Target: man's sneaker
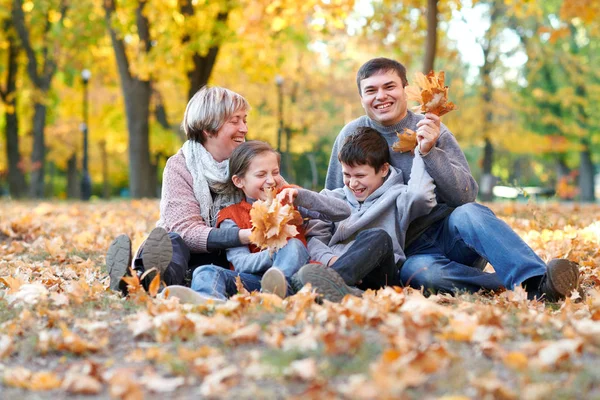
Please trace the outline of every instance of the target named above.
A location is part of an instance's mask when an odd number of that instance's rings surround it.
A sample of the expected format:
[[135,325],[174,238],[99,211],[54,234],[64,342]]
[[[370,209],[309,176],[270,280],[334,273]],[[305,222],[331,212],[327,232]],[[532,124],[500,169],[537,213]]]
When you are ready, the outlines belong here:
[[573,290],[579,290],[579,265],[566,259],[552,259],[547,266],[547,271],[542,277],[538,290],[536,294],[539,299],[544,299],[547,301],[555,302],[561,300],[570,295]]
[[124,287],[124,285],[120,285],[122,278],[127,274],[130,263],[131,265],[132,253],[131,240],[126,234],[120,234],[110,245],[106,255],[106,265],[110,280],[110,289],[117,291],[121,289],[120,286]]
[[196,305],[210,303],[224,303],[224,300],[204,295],[191,289],[191,288],[185,286],[175,285],[170,285],[165,288],[162,292],[158,294],[157,298],[168,298],[175,297],[179,299],[181,303],[187,303]]
[[261,288],[263,292],[275,294],[281,298],[285,298],[287,294],[287,281],[285,276],[281,270],[275,267],[267,269],[261,280]]
[[142,283],[146,289],[157,273],[159,273],[162,279],[167,268],[172,259],[173,251],[171,240],[165,229],[158,227],[153,229],[144,243],[142,253],[142,260],[145,271],[150,271],[153,267],[155,270],[147,274]]
[[313,288],[324,298],[332,302],[340,302],[346,294],[356,295],[358,294],[357,289],[348,286],[340,275],[332,269],[321,264],[307,264],[300,269],[297,276],[303,285],[310,283]]

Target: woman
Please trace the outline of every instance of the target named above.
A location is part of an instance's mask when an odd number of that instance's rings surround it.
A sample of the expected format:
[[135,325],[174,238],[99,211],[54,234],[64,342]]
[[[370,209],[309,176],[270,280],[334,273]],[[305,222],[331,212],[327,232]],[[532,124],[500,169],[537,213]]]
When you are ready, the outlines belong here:
[[209,264],[227,266],[225,255],[221,250],[248,244],[251,229],[225,228],[214,228],[219,210],[240,200],[232,195],[220,194],[219,189],[228,179],[228,159],[235,148],[245,141],[247,130],[246,120],[249,104],[241,95],[221,87],[203,87],[192,98],[187,105],[182,124],[187,140],[179,151],[168,160],[164,170],[162,192],[160,204],[160,221],[137,252],[132,263],[131,240],[125,235],[121,235],[114,240],[107,253],[106,260],[111,289],[126,292],[126,285],[121,279],[129,270],[130,263],[139,276],[145,276],[141,283],[147,288],[156,272],[161,273],[161,279],[168,285],[184,285],[188,275],[198,266]]

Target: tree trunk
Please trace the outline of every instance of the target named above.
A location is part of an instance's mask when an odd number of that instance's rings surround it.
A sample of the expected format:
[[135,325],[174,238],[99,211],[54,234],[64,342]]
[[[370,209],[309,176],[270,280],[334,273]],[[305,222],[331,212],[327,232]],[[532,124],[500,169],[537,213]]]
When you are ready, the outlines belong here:
[[80,199],[80,181],[77,166],[77,157],[75,151],[72,156],[68,159],[67,164],[67,197],[73,199]]
[[43,198],[44,196],[45,159],[45,154],[46,150],[44,133],[46,118],[46,105],[39,103],[34,103],[33,130],[33,150],[31,156],[31,169],[30,192],[30,196],[34,198]]
[[482,201],[493,201],[493,187],[495,184],[495,179],[492,174],[493,158],[494,149],[490,139],[490,130],[492,129],[493,115],[493,108],[492,102],[494,89],[491,77],[491,73],[497,59],[497,55],[492,54],[495,26],[496,22],[500,15],[501,11],[498,2],[494,1],[492,4],[492,8],[490,16],[490,27],[486,33],[485,37],[485,41],[482,47],[484,58],[484,63],[480,69],[482,84],[482,99],[484,107],[483,119],[481,128],[484,138],[484,151],[481,180],[480,185],[480,197]]
[[128,144],[129,164],[129,185],[132,198],[155,197],[156,178],[152,176],[152,167],[150,159],[149,132],[149,120],[151,89],[149,81],[142,81],[134,78],[130,78],[129,82],[123,85],[123,92],[125,100],[129,138]]
[[[19,150],[18,119],[16,111],[10,112],[7,110],[5,113],[5,133],[6,149],[8,164],[8,178],[9,190],[12,198],[21,198],[25,196],[26,192],[26,186],[25,177],[21,168],[20,169],[21,156]],[[9,101],[5,108],[16,107],[16,99],[14,99],[11,105]]]
[[427,74],[434,69],[434,65],[437,46],[437,37],[438,15],[438,10],[437,6],[438,0],[427,0],[428,7],[427,8],[427,29],[426,50],[424,60],[423,73]]
[[480,196],[482,201],[493,201],[493,188],[496,182],[494,176],[492,175],[493,155],[493,146],[489,138],[485,138],[484,153],[482,171],[482,175],[480,185]]
[[18,56],[19,50],[14,36],[11,31],[11,24],[10,20],[5,20],[3,24],[4,30],[8,39],[6,83],[5,88],[1,93],[3,102],[5,103],[5,127],[4,131],[6,146],[6,154],[8,162],[8,176],[9,192],[13,198],[21,198],[25,196],[26,192],[26,185],[24,173],[20,167],[21,157],[19,149],[18,118],[16,111],[17,107],[16,84],[16,79],[18,68]]
[[595,202],[594,183],[594,168],[591,157],[591,152],[589,144],[587,140],[583,139],[581,142],[583,149],[580,153],[579,184],[579,188],[580,200],[584,202]]
[[[152,177],[152,168],[150,160],[149,137],[149,124],[151,89],[151,84],[149,80],[144,81],[132,76],[129,65],[124,43],[112,26],[112,17],[116,10],[115,0],[105,0],[103,4],[105,11],[105,17],[117,63],[125,104],[128,130],[129,178],[130,195],[134,198],[154,197],[155,178]],[[151,47],[149,24],[143,12],[146,1],[139,1],[136,13],[136,20],[138,35],[147,53]]]
[[108,168],[108,156],[107,152],[106,141],[102,140],[100,143],[101,156],[102,166],[103,188],[103,199],[110,199],[109,177]]
[[[189,84],[188,93],[188,101],[199,89],[207,84],[215,64],[220,47],[220,40],[215,40],[216,44],[210,47],[207,53],[203,55],[196,53],[192,56],[192,60],[193,68],[187,74]],[[220,25],[226,24],[229,14],[229,8],[218,13],[211,34],[214,39],[222,29]],[[195,12],[191,0],[180,0],[180,10],[183,15],[187,17],[193,16]],[[187,35],[181,39],[184,45],[192,40],[191,36]]]

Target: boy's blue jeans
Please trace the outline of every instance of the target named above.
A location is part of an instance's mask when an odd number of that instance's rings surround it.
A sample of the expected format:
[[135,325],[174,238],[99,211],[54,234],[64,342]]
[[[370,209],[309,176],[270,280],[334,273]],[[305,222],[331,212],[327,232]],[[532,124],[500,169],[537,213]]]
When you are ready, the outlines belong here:
[[[400,277],[403,284],[436,292],[452,292],[456,290],[475,292],[481,289],[497,290],[503,287],[511,290],[529,278],[543,275],[546,271],[546,265],[524,241],[504,222],[496,217],[489,208],[475,203],[468,203],[457,208],[447,217],[431,226],[413,243],[405,251],[407,258],[401,269]],[[494,267],[495,273],[486,273],[472,266],[482,257]]]
[[[237,288],[235,282],[239,275],[244,288],[250,291],[260,290],[262,274],[258,274],[240,273],[211,264],[199,267],[194,271],[191,286],[192,289],[206,296],[224,300],[237,293]],[[287,244],[273,255],[273,267],[279,268],[288,279],[309,261],[309,255],[305,245],[299,240],[294,238],[289,240]],[[291,290],[288,283],[288,295]]]

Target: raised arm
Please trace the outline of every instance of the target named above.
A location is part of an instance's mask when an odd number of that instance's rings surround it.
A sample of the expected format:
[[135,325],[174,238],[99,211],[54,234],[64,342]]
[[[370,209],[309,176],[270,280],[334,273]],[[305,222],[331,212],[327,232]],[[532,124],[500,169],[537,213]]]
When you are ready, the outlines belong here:
[[343,220],[349,217],[351,213],[351,209],[347,202],[343,199],[343,195],[341,189],[336,191],[324,190],[319,193],[306,189],[299,188],[297,197],[293,204],[308,210],[308,217],[323,220],[331,221],[335,222]]

